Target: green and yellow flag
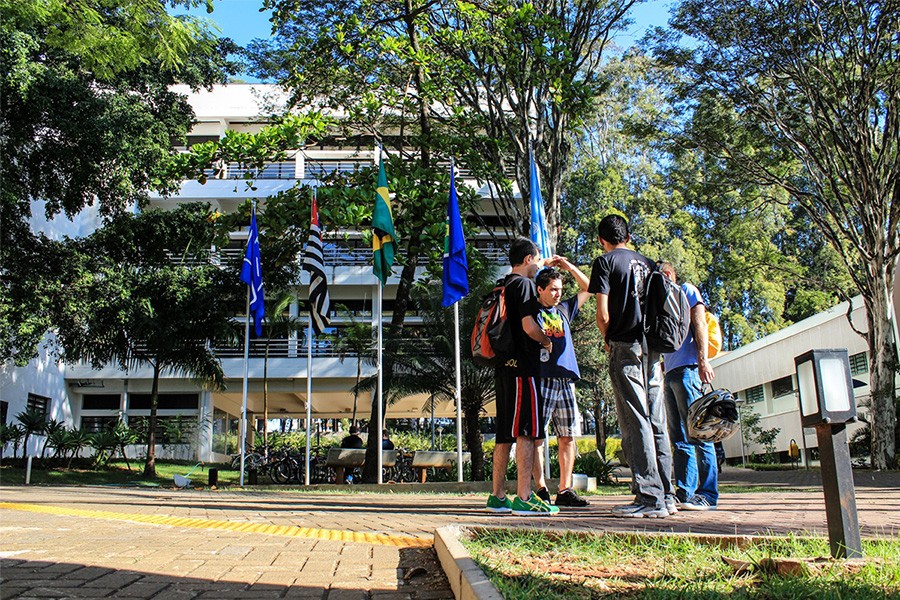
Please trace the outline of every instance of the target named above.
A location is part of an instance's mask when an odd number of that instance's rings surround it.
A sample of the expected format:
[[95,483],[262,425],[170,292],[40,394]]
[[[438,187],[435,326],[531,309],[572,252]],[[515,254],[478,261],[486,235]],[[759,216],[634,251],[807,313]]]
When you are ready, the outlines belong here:
[[374,264],[373,271],[383,287],[391,273],[391,268],[394,262],[396,238],[393,221],[383,157],[379,157],[380,166],[372,221],[373,231],[373,244]]

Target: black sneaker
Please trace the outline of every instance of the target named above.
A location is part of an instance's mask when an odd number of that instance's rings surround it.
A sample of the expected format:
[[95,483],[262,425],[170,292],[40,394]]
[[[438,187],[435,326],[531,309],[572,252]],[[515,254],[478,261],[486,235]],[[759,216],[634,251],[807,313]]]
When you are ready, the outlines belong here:
[[548,504],[552,503],[551,502],[551,498],[548,489],[544,487],[535,492],[535,495],[542,499],[542,500]]
[[567,489],[559,492],[557,495],[555,503],[557,506],[584,507],[589,505],[589,501],[580,496],[572,489]]

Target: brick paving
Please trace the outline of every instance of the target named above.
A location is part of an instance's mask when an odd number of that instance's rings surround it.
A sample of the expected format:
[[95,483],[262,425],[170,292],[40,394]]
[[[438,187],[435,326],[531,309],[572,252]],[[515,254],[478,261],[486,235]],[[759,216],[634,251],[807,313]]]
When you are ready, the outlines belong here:
[[[83,487],[35,487],[5,486],[0,488],[0,533],[0,598],[280,598],[409,600],[453,597],[431,549],[404,542],[411,536],[429,539],[434,529],[442,525],[505,526],[597,531],[644,531],[719,534],[781,534],[791,532],[827,536],[822,489],[722,494],[718,512],[682,512],[667,519],[624,519],[611,517],[609,509],[630,499],[624,496],[592,496],[590,508],[564,511],[556,518],[531,519],[487,514],[482,510],[486,494],[473,492],[435,495],[295,493]],[[871,482],[857,481],[857,503],[863,537],[900,537],[900,475],[879,473]],[[398,546],[375,542],[378,536],[325,539],[332,530],[395,536]],[[811,485],[809,472],[798,472],[792,477],[771,473],[776,485]],[[161,524],[162,517],[184,518],[177,520]],[[734,480],[738,483],[756,485],[764,482]],[[138,522],[143,514],[153,522]]]

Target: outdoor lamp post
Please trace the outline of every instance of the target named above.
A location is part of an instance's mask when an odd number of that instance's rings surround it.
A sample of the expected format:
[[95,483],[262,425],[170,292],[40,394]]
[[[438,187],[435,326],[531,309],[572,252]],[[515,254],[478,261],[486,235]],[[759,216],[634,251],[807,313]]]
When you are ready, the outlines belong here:
[[857,558],[862,556],[860,535],[846,428],[846,423],[856,421],[856,414],[848,351],[844,349],[812,350],[795,358],[795,364],[798,382],[802,427],[815,427],[817,435],[825,500],[831,556],[835,558]]

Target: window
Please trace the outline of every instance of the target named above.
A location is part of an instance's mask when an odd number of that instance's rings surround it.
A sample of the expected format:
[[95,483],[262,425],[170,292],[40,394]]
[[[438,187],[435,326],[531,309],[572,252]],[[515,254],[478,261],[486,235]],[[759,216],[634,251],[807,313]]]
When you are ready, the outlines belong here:
[[6,425],[7,421],[9,403],[5,401],[0,401],[0,424]]
[[81,430],[90,433],[96,433],[104,430],[110,430],[114,428],[118,421],[118,416],[84,416],[81,420]]
[[39,412],[41,414],[46,418],[48,413],[50,398],[29,393],[27,399],[27,410]]
[[[198,409],[199,405],[199,394],[181,394],[177,393],[167,394],[160,393],[158,397],[158,404],[157,408],[160,410],[173,410]],[[129,410],[149,410],[151,407],[151,394],[138,394],[137,393],[129,395]]]
[[82,410],[119,410],[120,406],[120,396],[117,394],[87,394],[83,396]]
[[787,395],[792,394],[794,390],[792,376],[787,376],[771,382],[772,386],[772,393],[774,398],[776,398]]
[[849,357],[851,373],[854,376],[868,373],[868,367],[866,353],[864,352],[860,352]]
[[764,389],[762,385],[758,385],[748,389],[744,391],[744,395],[747,403],[756,403],[764,401],[765,397]]

